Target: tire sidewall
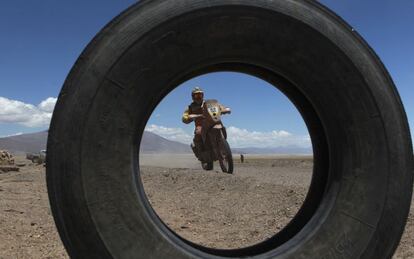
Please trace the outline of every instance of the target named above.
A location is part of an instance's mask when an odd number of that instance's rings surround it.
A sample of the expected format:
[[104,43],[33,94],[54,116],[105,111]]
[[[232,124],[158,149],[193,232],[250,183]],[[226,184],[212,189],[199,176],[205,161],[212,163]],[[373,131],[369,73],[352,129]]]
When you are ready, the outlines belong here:
[[[142,2],[128,10],[104,29],[87,48],[76,63],[61,92],[52,120],[48,145],[47,169],[51,203],[61,236],[70,254],[75,257],[96,257],[103,246],[107,250],[102,257],[128,258],[139,254],[151,257],[206,257],[212,255],[193,247],[176,236],[159,221],[146,200],[137,170],[139,165],[133,160],[138,154],[132,143],[138,143],[151,112],[147,107],[154,107],[173,88],[165,89],[157,95],[146,86],[131,89],[132,82],[121,78],[132,78],[120,69],[125,61],[124,55],[134,47],[139,46],[139,41],[153,30],[161,31],[169,20],[201,9],[224,5],[238,5],[264,9],[268,12],[278,12],[302,22],[331,41],[347,57],[366,83],[363,96],[371,106],[367,107],[367,123],[360,123],[365,117],[361,108],[361,120],[355,119],[350,138],[341,142],[336,140],[340,136],[333,133],[336,127],[325,120],[330,152],[346,149],[342,145],[349,144],[351,148],[345,152],[337,152],[331,156],[330,170],[339,171],[338,178],[331,178],[321,207],[294,239],[263,255],[264,257],[309,258],[331,258],[335,256],[371,257],[376,258],[391,256],[399,240],[407,213],[412,183],[412,155],[406,118],[394,86],[387,73],[377,58],[357,34],[336,17],[317,4],[303,1],[274,2],[270,1],[202,1],[155,1]],[[367,204],[366,208],[359,208],[351,213],[355,206],[352,201],[362,194],[361,204]],[[72,240],[88,231],[89,242],[83,244]],[[131,92],[134,97],[144,96],[133,106],[131,98],[125,97]],[[143,65],[137,71],[142,77],[150,76]],[[376,154],[369,151],[369,143],[375,148],[381,145]],[[315,110],[323,118],[330,118],[322,110]],[[176,75],[177,83],[189,72]],[[164,53],[157,53],[154,59],[162,60]],[[344,156],[344,164],[338,163],[340,154]],[[68,204],[80,213],[75,213],[67,208]],[[372,128],[376,131],[373,137],[368,137]],[[116,162],[111,154],[120,154]],[[367,162],[371,157],[378,165]],[[171,35],[166,28],[163,37]],[[63,161],[63,157],[71,157],[71,161]],[[367,205],[374,202],[376,210]],[[360,140],[367,136],[367,141],[355,143]],[[373,179],[371,188],[366,184]],[[358,160],[359,155],[364,155],[363,159]],[[162,46],[154,47],[161,50]],[[370,142],[374,139],[379,143]]]

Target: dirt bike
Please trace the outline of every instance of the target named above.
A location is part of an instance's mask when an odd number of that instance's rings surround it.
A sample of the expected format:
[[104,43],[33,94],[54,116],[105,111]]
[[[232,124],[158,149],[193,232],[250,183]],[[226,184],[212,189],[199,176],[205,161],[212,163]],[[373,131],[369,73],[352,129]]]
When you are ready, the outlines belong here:
[[195,115],[190,115],[190,117],[194,119],[200,117],[204,117],[202,128],[202,137],[204,149],[201,152],[196,149],[194,145],[191,146],[196,157],[201,161],[202,167],[205,170],[213,170],[213,162],[218,160],[222,171],[230,174],[233,173],[233,161],[231,149],[227,141],[227,135],[226,130],[221,120],[221,115],[223,114],[230,113],[230,109],[222,110],[217,100],[205,100],[202,106],[203,114]]

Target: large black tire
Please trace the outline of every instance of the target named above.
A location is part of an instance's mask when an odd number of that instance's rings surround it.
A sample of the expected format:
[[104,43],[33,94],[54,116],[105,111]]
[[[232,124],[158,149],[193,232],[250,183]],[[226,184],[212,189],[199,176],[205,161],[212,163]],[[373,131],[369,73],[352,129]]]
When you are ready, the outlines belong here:
[[[124,12],[101,31],[81,55],[72,69],[60,93],[49,130],[47,164],[47,183],[52,211],[61,238],[70,256],[76,258],[201,258],[217,256],[237,257],[259,255],[263,258],[390,258],[399,242],[409,210],[413,179],[413,155],[409,130],[404,110],[391,78],[377,56],[351,27],[316,1],[232,0],[154,0],[139,2]],[[274,84],[287,95],[300,111],[308,127],[312,139],[314,154],[314,172],[307,198],[298,213],[286,227],[271,239],[254,246],[233,250],[221,250],[202,247],[180,238],[162,223],[151,208],[142,187],[139,171],[138,148],[147,120],[160,100],[182,82],[196,75],[219,70],[239,71],[255,75]]]

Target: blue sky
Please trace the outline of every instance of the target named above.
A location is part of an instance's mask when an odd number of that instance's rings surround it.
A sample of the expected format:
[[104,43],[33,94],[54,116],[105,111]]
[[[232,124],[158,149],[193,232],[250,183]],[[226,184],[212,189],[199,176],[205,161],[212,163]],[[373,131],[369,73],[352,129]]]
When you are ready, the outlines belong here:
[[191,136],[194,130],[194,124],[185,125],[180,121],[183,112],[191,102],[191,90],[196,86],[200,86],[205,92],[205,99],[218,99],[223,105],[232,109],[232,114],[222,116],[223,122],[227,127],[229,143],[235,147],[269,147],[293,145],[305,147],[309,147],[311,144],[306,127],[299,113],[290,101],[278,90],[273,86],[258,78],[241,73],[227,72],[217,72],[196,77],[180,85],[162,100],[153,113],[147,124],[147,130],[172,140],[187,143],[191,142]]
[[[47,128],[55,99],[70,69],[85,46],[101,28],[120,12],[135,2],[131,0],[103,1],[57,1],[53,0],[31,1],[0,1],[0,136],[39,131]],[[189,92],[194,85],[200,85],[206,89],[206,97],[218,99],[233,109],[233,114],[225,117],[224,121],[228,127],[233,127],[233,133],[265,141],[274,138],[280,138],[275,144],[295,144],[306,145],[306,128],[298,113],[283,95],[262,81],[251,77],[235,73],[217,73],[192,80],[176,90],[161,103],[148,124],[151,130],[170,138],[186,139],[192,133],[192,126],[182,124],[180,120],[181,112],[190,101]],[[414,1],[400,0],[366,1],[350,0],[343,1],[333,0],[320,1],[335,11],[356,29],[374,49],[382,60],[394,79],[405,106],[411,127],[414,127],[414,92],[412,84],[414,80],[414,31]],[[238,105],[236,100],[255,99],[257,109],[266,108],[264,113],[248,109],[242,105]],[[216,97],[217,89],[222,84],[233,85]],[[232,86],[245,89],[247,94],[242,94],[232,91]],[[269,116],[277,117],[278,120],[267,121]],[[250,143],[237,143],[242,146]]]

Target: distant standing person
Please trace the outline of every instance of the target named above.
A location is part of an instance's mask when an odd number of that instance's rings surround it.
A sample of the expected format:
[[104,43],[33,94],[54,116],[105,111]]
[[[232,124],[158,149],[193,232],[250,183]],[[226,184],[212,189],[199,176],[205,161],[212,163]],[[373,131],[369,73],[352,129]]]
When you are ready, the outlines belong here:
[[244,163],[244,155],[242,154],[240,154],[240,159],[241,163]]

